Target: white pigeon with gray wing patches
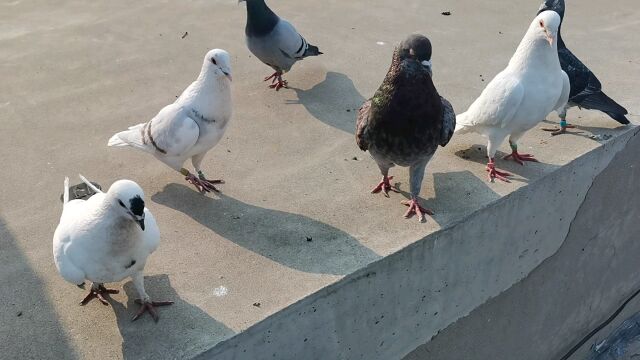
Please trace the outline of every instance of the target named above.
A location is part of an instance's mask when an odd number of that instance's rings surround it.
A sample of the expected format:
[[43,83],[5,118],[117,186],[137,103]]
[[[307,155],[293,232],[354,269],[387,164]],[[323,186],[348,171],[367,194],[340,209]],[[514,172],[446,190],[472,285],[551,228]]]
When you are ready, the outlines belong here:
[[[152,154],[159,160],[180,173],[201,192],[217,191],[214,184],[223,182],[219,180],[207,180],[201,170],[201,164],[205,154],[221,140],[227,128],[232,115],[231,78],[230,56],[225,50],[213,49],[206,54],[199,76],[181,95],[175,102],[166,106],[150,121],[133,126],[127,130],[116,134],[109,139],[108,146],[130,146]],[[186,159],[191,159],[196,175],[182,167]]]
[[83,177],[79,176],[96,194],[85,200],[78,199],[69,201],[69,179],[65,178],[63,199],[64,205],[59,224],[55,231],[53,239],[53,255],[55,264],[61,276],[67,281],[78,286],[83,286],[86,279],[92,282],[90,293],[80,304],[85,305],[95,297],[107,306],[106,295],[119,292],[104,288],[104,283],[117,282],[130,277],[140,297],[141,308],[136,317],[140,316],[144,311],[150,311],[157,321],[153,306],[167,305],[171,302],[153,302],[145,291],[143,271],[148,257],[157,249],[160,239],[159,229],[151,212],[145,207],[143,190],[134,182],[129,180],[120,180],[114,183],[106,193],[96,188]]

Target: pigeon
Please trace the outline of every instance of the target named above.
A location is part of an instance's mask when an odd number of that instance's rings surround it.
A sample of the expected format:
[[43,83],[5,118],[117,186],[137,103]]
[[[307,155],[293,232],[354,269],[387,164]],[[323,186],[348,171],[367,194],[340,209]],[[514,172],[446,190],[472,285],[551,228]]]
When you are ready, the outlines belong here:
[[375,193],[383,192],[389,198],[389,191],[399,192],[389,181],[394,178],[388,175],[389,169],[395,165],[409,167],[410,179],[410,200],[401,202],[409,207],[404,215],[407,219],[415,214],[420,222],[425,221],[424,214],[434,215],[432,211],[421,206],[418,199],[426,166],[439,145],[444,147],[453,135],[456,120],[454,111],[450,103],[438,94],[432,80],[431,44],[428,38],[418,33],[409,36],[395,49],[390,67],[382,83],[371,99],[365,102],[359,110],[356,125],[356,142],[361,150],[368,151],[377,164],[382,175],[382,181],[370,192]]
[[104,282],[118,282],[128,277],[132,279],[140,298],[135,301],[142,306],[131,320],[136,320],[143,314],[148,311],[157,323],[158,317],[155,307],[174,304],[170,301],[152,301],[144,288],[144,268],[147,258],[159,245],[160,233],[154,217],[145,206],[143,190],[135,182],[128,180],[121,180],[114,182],[105,194],[81,175],[79,176],[95,194],[87,200],[69,200],[69,178],[64,179],[63,210],[59,224],[55,231],[53,239],[53,258],[58,271],[65,280],[82,288],[86,279],[92,282],[90,293],[79,304],[85,305],[95,298],[105,305],[109,305],[104,296],[118,293],[118,290],[104,288]]
[[507,67],[492,80],[465,113],[458,115],[457,119],[456,132],[461,134],[472,131],[482,135],[488,139],[487,151],[489,159],[487,167],[490,182],[497,178],[508,183],[510,174],[496,169],[494,157],[497,149],[508,135],[512,152],[504,158],[511,158],[522,166],[525,161],[538,162],[531,154],[518,153],[517,142],[525,132],[534,127],[552,111],[566,106],[569,94],[569,79],[566,73],[561,69],[557,52],[557,36],[561,17],[553,11],[544,11],[534,19]]
[[239,0],[239,2],[246,2],[247,12],[247,21],[245,29],[246,43],[250,51],[261,61],[276,71],[270,76],[266,77],[264,81],[272,80],[270,87],[277,91],[281,88],[287,88],[287,82],[282,79],[282,75],[290,70],[294,63],[307,57],[322,55],[318,47],[310,44],[298,33],[292,24],[285,20],[278,17],[266,4],[264,0]]
[[[629,124],[629,120],[625,117],[628,113],[626,109],[607,96],[602,90],[602,86],[600,82],[587,66],[582,63],[566,46],[561,36],[561,24],[558,29],[557,39],[558,43],[558,53],[561,66],[569,77],[571,87],[568,104],[558,111],[560,119],[560,129],[543,129],[547,131],[552,131],[552,135],[558,135],[566,132],[566,128],[572,128],[575,126],[567,125],[566,119],[566,115],[568,108],[576,106],[587,109],[599,110],[605,113],[615,120],[624,125]],[[565,4],[564,0],[546,0],[540,7],[538,13],[549,10],[557,12],[562,20],[564,18]]]
[[[218,190],[214,184],[225,183],[221,180],[208,180],[200,167],[205,154],[219,142],[226,130],[232,115],[231,80],[230,54],[220,49],[213,49],[206,54],[199,77],[172,103],[166,106],[150,121],[130,127],[128,130],[117,133],[109,139],[108,145],[117,147],[128,146],[153,154],[157,159],[184,175],[186,180],[202,193]],[[183,167],[184,162],[190,158],[197,176]]]

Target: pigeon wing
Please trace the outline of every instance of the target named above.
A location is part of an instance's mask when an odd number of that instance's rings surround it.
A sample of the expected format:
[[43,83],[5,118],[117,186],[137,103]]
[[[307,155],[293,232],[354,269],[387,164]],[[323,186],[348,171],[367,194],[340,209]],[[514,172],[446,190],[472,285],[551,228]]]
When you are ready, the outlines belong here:
[[524,97],[524,88],[521,83],[520,80],[508,73],[502,72],[495,77],[485,89],[480,96],[471,106],[464,117],[459,118],[458,120],[464,119],[465,123],[460,125],[471,126],[494,126],[503,127],[510,122],[517,111]]
[[369,120],[370,113],[371,107],[371,100],[368,100],[360,107],[357,118],[356,127],[356,142],[359,148],[364,151],[367,151],[369,147],[367,132],[367,128]]
[[147,146],[152,146],[156,152],[171,157],[178,157],[183,155],[191,149],[196,143],[199,137],[200,131],[198,124],[190,115],[185,108],[176,104],[171,104],[162,109],[159,113],[140,130],[143,143]]
[[444,98],[440,97],[442,105],[442,109],[443,115],[442,117],[443,121],[441,132],[440,145],[445,147],[453,135],[455,129],[456,123],[456,116],[453,108],[450,102]]

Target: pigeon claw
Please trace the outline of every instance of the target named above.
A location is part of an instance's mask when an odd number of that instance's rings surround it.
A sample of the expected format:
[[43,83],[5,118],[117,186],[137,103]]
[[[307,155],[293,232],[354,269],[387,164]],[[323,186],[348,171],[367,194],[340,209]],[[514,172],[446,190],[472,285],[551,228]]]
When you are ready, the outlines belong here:
[[186,181],[195,186],[198,191],[203,194],[210,192],[220,192],[215,186],[215,184],[222,184],[225,182],[219,179],[217,180],[209,180],[203,177],[192,175],[194,174],[190,174],[185,177]]
[[538,160],[533,157],[533,155],[529,154],[521,154],[516,151],[514,151],[510,154],[505,156],[506,157],[502,158],[506,160],[512,158],[513,160],[521,165],[524,165],[524,162],[539,162]]
[[550,134],[553,136],[564,134],[569,132],[566,131],[566,129],[571,128],[576,128],[576,126],[574,125],[567,124],[566,126],[562,126],[558,128],[542,128],[543,131],[547,131],[552,133]]
[[414,214],[418,216],[417,217],[419,222],[426,222],[425,214],[432,216],[435,214],[432,210],[423,207],[418,203],[417,199],[412,199],[410,200],[405,200],[401,202],[404,205],[409,207],[405,213],[403,218],[411,218]]
[[136,313],[133,317],[132,322],[138,320],[145,312],[149,312],[154,321],[157,323],[159,319],[159,317],[155,308],[155,307],[166,306],[174,304],[174,301],[144,301],[140,299],[136,299],[134,303],[141,305],[140,309]]
[[112,289],[107,289],[101,284],[95,288],[92,286],[89,293],[80,303],[81,306],[83,306],[90,302],[92,299],[97,298],[103,305],[108,306],[109,304],[104,296],[110,294],[118,294],[120,290]]
[[265,78],[264,81],[272,80],[270,86],[269,84],[269,88],[275,89],[277,91],[282,88],[288,88],[288,84],[287,81],[282,79],[282,73],[278,72],[275,72],[275,73]]
[[393,175],[389,177],[383,177],[382,181],[375,187],[370,192],[374,194],[382,191],[385,197],[389,198],[389,191],[392,191],[398,193],[400,192],[396,187],[391,185],[389,181],[393,179]]
[[511,174],[506,172],[500,171],[495,168],[495,163],[491,162],[490,161],[487,165],[486,170],[489,174],[488,174],[490,182],[494,182],[496,178],[504,182],[510,183],[510,181],[507,177],[511,176]]

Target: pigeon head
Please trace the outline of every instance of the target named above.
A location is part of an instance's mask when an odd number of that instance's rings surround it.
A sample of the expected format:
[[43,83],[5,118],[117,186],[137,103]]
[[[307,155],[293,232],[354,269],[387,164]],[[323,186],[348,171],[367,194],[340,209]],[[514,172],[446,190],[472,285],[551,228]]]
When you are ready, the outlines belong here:
[[548,11],[549,10],[557,12],[560,16],[562,20],[563,16],[564,18],[565,4],[564,0],[545,0],[541,5],[538,11],[538,15],[544,11]]
[[145,207],[143,190],[135,182],[128,180],[118,180],[109,189],[107,193],[107,199],[110,200],[112,206],[124,217],[126,217],[137,223],[144,232],[145,226],[144,221],[145,217],[144,212]]
[[220,49],[214,49],[209,51],[206,55],[204,59],[203,67],[203,71],[209,74],[213,74],[217,78],[225,77],[232,81],[231,69],[230,62],[231,64],[229,53],[224,50]]
[[540,13],[534,20],[531,25],[530,31],[533,31],[537,39],[546,40],[552,48],[553,47],[558,35],[558,33],[561,21],[560,15],[554,11],[547,10]]
[[417,61],[427,68],[430,74],[432,73],[432,65],[431,61],[432,51],[432,47],[429,39],[423,35],[417,34],[411,34],[406,39],[401,42],[398,48],[398,56],[401,61],[407,60],[409,59]]

